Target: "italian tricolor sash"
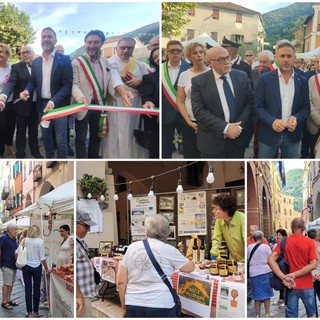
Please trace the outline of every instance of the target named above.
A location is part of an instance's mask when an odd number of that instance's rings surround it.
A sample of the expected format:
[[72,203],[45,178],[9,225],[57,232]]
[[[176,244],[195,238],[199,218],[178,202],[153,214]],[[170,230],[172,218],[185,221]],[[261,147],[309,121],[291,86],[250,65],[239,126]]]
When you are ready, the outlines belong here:
[[[81,55],[80,57],[76,58],[84,72],[86,78],[93,91],[93,95],[95,102],[99,104],[100,105],[105,105],[106,103],[106,98],[105,98],[102,90],[89,61],[85,55]],[[103,117],[101,116],[98,129],[99,135],[103,135],[108,133],[109,132],[109,128],[107,116],[106,115]],[[103,127],[105,123],[105,128],[107,128],[107,132],[103,133]]]
[[106,98],[105,98],[102,90],[93,70],[89,61],[85,55],[81,55],[81,56],[76,58],[84,72],[86,78],[93,91],[94,101],[100,105],[105,105],[106,103]]
[[163,92],[165,97],[169,102],[173,108],[177,111],[178,111],[178,106],[177,108],[176,100],[177,92],[173,85],[169,76],[168,71],[167,62],[165,62],[164,64],[163,62],[162,75],[162,84]]

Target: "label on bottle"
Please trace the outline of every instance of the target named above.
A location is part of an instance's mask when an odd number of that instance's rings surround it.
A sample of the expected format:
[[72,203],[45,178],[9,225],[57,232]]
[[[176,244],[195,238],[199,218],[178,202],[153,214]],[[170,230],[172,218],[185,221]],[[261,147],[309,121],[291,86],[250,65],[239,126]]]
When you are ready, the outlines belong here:
[[200,248],[200,262],[203,262],[205,259],[205,250],[201,250]]
[[194,263],[198,261],[198,250],[193,250],[193,261]]

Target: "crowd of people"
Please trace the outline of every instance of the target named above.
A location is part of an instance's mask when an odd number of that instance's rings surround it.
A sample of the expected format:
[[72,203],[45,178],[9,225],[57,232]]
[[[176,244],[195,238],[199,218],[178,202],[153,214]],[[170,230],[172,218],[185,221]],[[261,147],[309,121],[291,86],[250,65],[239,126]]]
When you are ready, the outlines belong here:
[[[105,34],[99,30],[92,30],[85,35],[85,53],[71,62],[69,56],[65,55],[63,45],[58,45],[55,31],[48,27],[41,31],[41,44],[43,51],[40,57],[35,57],[32,47],[28,45],[23,46],[19,52],[20,62],[10,65],[11,51],[8,45],[0,43],[0,106],[2,111],[0,115],[1,132],[0,145],[0,158],[9,155],[19,158],[26,158],[26,139],[27,135],[31,154],[34,158],[56,158],[63,159],[74,155],[74,151],[70,143],[70,136],[75,135],[75,157],[80,158],[159,158],[158,142],[159,138],[159,124],[157,116],[144,116],[136,113],[120,112],[101,112],[101,110],[82,110],[73,115],[58,117],[40,123],[42,116],[47,112],[53,109],[57,110],[75,103],[128,107],[159,108],[159,59],[155,49],[159,47],[159,36],[152,37],[147,48],[152,51],[147,61],[141,62],[132,57],[136,42],[134,38],[122,37],[117,43],[114,55],[108,59],[101,56],[101,50],[105,40]],[[134,136],[134,130],[139,128],[140,119],[144,120],[141,128],[147,131],[155,142],[150,151],[136,143]],[[40,154],[38,136],[39,123],[45,151],[45,155]],[[13,139],[16,131],[16,151],[13,146]]]
[[281,40],[276,44],[275,55],[269,49],[259,52],[256,59],[252,50],[247,50],[243,59],[239,56],[238,51],[241,45],[224,37],[220,46],[207,48],[196,42],[191,43],[185,48],[178,40],[171,40],[167,43],[162,70],[162,82],[163,86],[162,97],[162,158],[171,158],[173,149],[172,143],[176,130],[182,132],[183,154],[184,158],[276,158],[317,158],[315,147],[320,134],[319,65],[319,56],[311,62],[309,69],[304,69],[299,63],[301,59],[297,59],[295,49],[288,40]]
[[[20,271],[16,265],[17,256],[19,251],[19,247],[26,248],[27,256],[26,264],[22,268],[23,281],[25,290],[25,300],[26,310],[25,317],[30,318],[38,318],[43,316],[39,312],[41,282],[45,273],[48,282],[51,266],[48,265],[45,250],[45,245],[44,241],[41,237],[41,230],[36,224],[24,229],[18,235],[18,227],[14,224],[8,224],[6,231],[0,238],[0,266],[2,273],[3,280],[2,291],[2,300],[1,307],[9,311],[20,305],[16,301],[12,301],[11,297],[14,284],[16,280],[16,274]],[[57,259],[58,266],[73,262],[73,239],[70,235],[70,227],[67,225],[63,225],[58,229],[63,239]]]
[[[285,229],[277,229],[275,242],[268,242],[263,236],[263,232],[257,229],[259,227],[254,225],[250,226],[250,235],[247,242],[248,271],[250,278],[248,293],[248,303],[253,299],[255,304],[256,317],[261,317],[261,304],[264,303],[265,313],[265,317],[274,317],[270,310],[270,303],[271,299],[274,295],[274,291],[271,285],[270,279],[273,273],[282,281],[284,288],[279,290],[279,299],[273,303],[280,308],[285,308],[285,317],[290,318],[299,318],[299,299],[303,302],[308,317],[318,317],[317,304],[317,297],[320,298],[320,268],[319,264],[320,250],[318,230],[314,229],[306,230],[305,221],[301,218],[294,218],[291,223],[291,228],[292,234],[288,236]],[[289,266],[289,273],[285,274],[280,268],[277,262],[282,252]]]

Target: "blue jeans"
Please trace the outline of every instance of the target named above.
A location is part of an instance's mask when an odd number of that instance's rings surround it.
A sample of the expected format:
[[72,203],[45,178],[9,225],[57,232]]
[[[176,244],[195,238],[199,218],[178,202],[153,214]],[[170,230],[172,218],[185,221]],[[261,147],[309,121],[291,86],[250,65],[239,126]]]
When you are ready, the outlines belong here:
[[29,313],[34,312],[38,312],[39,310],[40,298],[40,290],[42,271],[42,267],[41,262],[39,266],[40,267],[33,268],[27,265],[22,268],[23,275],[25,284],[25,296],[27,312]]
[[299,154],[300,150],[301,142],[294,143],[290,141],[290,133],[287,131],[283,131],[280,139],[275,145],[271,146],[267,145],[259,141],[258,144],[258,158],[263,159],[270,159],[274,158],[275,155],[279,148],[281,151],[281,158],[285,159],[286,158],[292,159],[293,158],[299,158]]
[[172,309],[160,308],[146,307],[138,306],[126,305],[126,318],[175,318],[176,316],[176,307],[170,308]]
[[314,316],[316,314],[315,305],[314,294],[314,290],[313,288],[311,289],[296,289],[288,290],[288,296],[286,308],[285,313],[285,317],[288,318],[299,318],[299,298],[301,299],[305,307],[306,311],[308,317]]

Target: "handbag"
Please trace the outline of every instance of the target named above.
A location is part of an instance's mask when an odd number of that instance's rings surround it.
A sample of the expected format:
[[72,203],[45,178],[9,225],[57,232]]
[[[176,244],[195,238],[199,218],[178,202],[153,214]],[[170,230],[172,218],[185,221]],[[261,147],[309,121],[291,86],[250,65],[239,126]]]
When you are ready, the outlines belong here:
[[18,250],[18,254],[16,262],[16,266],[18,269],[22,269],[27,263],[27,247],[24,246],[25,240],[26,239],[24,239],[19,246]]
[[135,138],[137,143],[144,148],[149,149],[150,149],[152,141],[151,136],[151,131],[146,131],[142,130],[142,117],[140,117],[139,126],[139,128],[138,129],[134,129],[134,136]]
[[157,271],[159,275],[163,281],[167,286],[172,294],[175,305],[175,310],[176,312],[175,317],[180,317],[181,315],[181,301],[176,291],[172,286],[169,281],[166,274],[165,274],[157,261],[154,256],[152,252],[149,244],[147,239],[144,239],[143,242],[144,245],[147,253],[153,265]]
[[[280,254],[276,262],[281,270],[285,275],[288,274],[290,269],[289,264],[284,257],[284,251],[287,238],[288,237],[284,237],[281,242],[280,245]],[[274,290],[278,291],[282,289],[286,289],[287,287],[283,284],[281,279],[274,273],[273,272],[270,278],[270,285]]]
[[[94,280],[96,285],[99,285],[101,282],[101,277],[99,273],[93,265],[91,266],[93,266],[94,274]],[[85,249],[81,242],[77,239],[76,239],[77,241],[85,251],[87,254],[89,260],[91,261],[89,257],[88,253]]]
[[247,262],[247,276],[248,280],[250,278],[249,267],[251,259],[254,253],[262,243],[257,243],[259,244],[255,245],[250,254],[249,258]]

